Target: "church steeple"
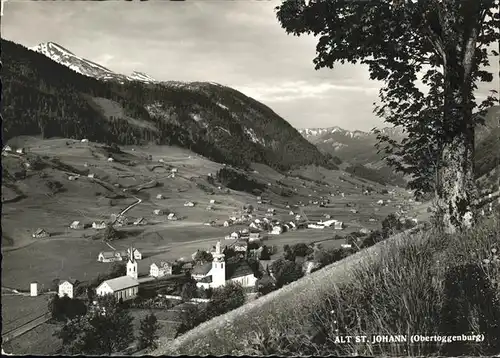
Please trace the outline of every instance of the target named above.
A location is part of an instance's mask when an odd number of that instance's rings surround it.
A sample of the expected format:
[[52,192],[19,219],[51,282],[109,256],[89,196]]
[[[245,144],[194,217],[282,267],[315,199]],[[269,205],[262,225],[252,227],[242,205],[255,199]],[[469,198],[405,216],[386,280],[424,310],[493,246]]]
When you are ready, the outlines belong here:
[[212,272],[212,281],[214,287],[219,287],[224,285],[226,280],[226,269],[225,256],[222,250],[220,241],[217,241],[215,252],[211,255],[213,256],[212,267],[211,274]]
[[132,247],[128,249],[128,253],[127,272],[127,276],[137,279],[138,277],[138,265],[136,259],[135,261],[134,252],[134,247],[133,249]]

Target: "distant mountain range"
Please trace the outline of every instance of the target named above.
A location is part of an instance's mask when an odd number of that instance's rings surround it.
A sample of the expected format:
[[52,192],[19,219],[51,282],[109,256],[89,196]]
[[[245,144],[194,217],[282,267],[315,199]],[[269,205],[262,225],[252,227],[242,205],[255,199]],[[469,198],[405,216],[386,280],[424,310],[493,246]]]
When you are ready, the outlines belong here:
[[3,83],[3,140],[22,135],[41,135],[45,138],[53,137],[82,138],[109,144],[131,144],[138,145],[146,143],[173,144],[188,148],[215,161],[246,167],[252,162],[262,163],[283,170],[298,166],[313,164],[335,167],[330,156],[324,154],[300,135],[290,124],[265,105],[229,87],[207,82],[157,82],[148,75],[135,72],[128,76],[116,73],[98,64],[80,57],[56,43],[41,44],[29,50],[24,46],[2,39]]
[[[395,184],[403,184],[401,176],[395,174],[393,170],[387,166],[383,160],[383,153],[378,154],[375,145],[377,141],[377,136],[373,131],[367,132],[357,130],[351,131],[335,126],[326,128],[311,128],[299,129],[299,133],[305,138],[315,145],[323,152],[338,157],[344,162],[342,168],[362,177],[377,181],[389,182]],[[476,171],[478,177],[486,175],[499,166],[500,154],[500,106],[495,106],[490,109],[484,119],[484,125],[477,126],[476,133]],[[379,129],[382,133],[398,141],[404,138],[405,134],[402,129],[394,127],[386,127]]]

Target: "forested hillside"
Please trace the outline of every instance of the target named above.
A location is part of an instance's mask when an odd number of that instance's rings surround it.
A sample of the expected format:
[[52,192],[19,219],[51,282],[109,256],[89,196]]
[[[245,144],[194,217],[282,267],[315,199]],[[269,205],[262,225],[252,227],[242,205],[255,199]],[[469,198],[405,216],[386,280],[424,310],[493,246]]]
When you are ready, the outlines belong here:
[[4,142],[17,135],[41,135],[46,138],[54,137],[85,138],[96,142],[138,145],[149,142],[160,144],[173,144],[188,148],[215,161],[246,167],[251,162],[260,162],[278,169],[284,169],[307,164],[316,164],[334,167],[330,159],[318,151],[316,147],[308,142],[289,124],[266,106],[228,87],[209,83],[164,83],[158,84],[105,82],[81,75],[51,60],[45,56],[9,41],[2,40],[3,122],[2,134]]

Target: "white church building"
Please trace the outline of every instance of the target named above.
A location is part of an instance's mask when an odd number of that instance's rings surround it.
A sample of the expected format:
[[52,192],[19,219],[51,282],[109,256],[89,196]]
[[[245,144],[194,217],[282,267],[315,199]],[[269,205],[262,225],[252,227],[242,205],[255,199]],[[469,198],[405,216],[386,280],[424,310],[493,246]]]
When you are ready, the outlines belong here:
[[242,260],[235,262],[226,262],[224,253],[222,252],[220,240],[216,245],[215,252],[212,253],[213,259],[211,263],[195,267],[192,273],[192,277],[197,281],[197,287],[206,289],[211,288],[215,288],[223,286],[228,282],[233,282],[241,284],[244,287],[254,287],[257,280],[252,269],[250,267],[246,261]]
[[133,254],[134,249],[130,247],[128,256],[129,258],[126,267],[127,275],[119,277],[102,282],[96,289],[97,295],[102,296],[109,294],[113,294],[117,300],[122,299],[123,301],[135,298],[137,296],[139,287],[138,276],[138,264]]

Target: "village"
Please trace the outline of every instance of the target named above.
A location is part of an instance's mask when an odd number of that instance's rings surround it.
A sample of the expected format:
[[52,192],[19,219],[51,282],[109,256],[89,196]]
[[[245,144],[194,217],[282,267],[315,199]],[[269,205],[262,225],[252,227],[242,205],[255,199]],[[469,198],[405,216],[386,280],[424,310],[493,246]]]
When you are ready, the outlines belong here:
[[[379,230],[385,218],[391,214],[403,225],[413,226],[425,220],[430,213],[426,205],[413,199],[413,193],[401,188],[385,186],[361,180],[341,171],[324,172],[324,180],[306,180],[303,173],[276,177],[263,166],[251,173],[257,180],[268,182],[268,190],[254,196],[231,190],[220,183],[210,184],[219,169],[224,167],[183,152],[176,153],[171,149],[170,157],[153,149],[123,148],[115,154],[84,139],[80,141],[55,141],[54,148],[65,150],[64,162],[72,165],[56,163],[60,169],[50,175],[59,177],[60,186],[69,190],[59,191],[56,195],[79,201],[90,207],[89,197],[83,194],[101,187],[113,193],[106,206],[99,207],[99,215],[84,215],[81,209],[72,212],[83,214],[64,222],[62,218],[73,216],[68,213],[53,218],[50,222],[34,219],[35,226],[25,240],[29,245],[45,245],[78,242],[79,260],[67,260],[65,265],[51,271],[58,273],[47,276],[45,266],[28,266],[23,275],[25,282],[34,276],[27,284],[15,287],[7,282],[12,301],[16,297],[34,300],[32,304],[25,300],[27,307],[38,307],[37,299],[54,295],[88,301],[91,306],[98,296],[112,295],[119,301],[140,308],[146,301],[169,309],[163,323],[171,330],[179,325],[179,313],[188,305],[203,305],[210,301],[210,292],[234,282],[244,289],[247,301],[255,300],[262,294],[264,285],[273,286],[282,281],[273,263],[291,257],[304,276],[321,267],[316,252],[332,250],[342,257],[362,249],[363,243]],[[13,161],[21,164],[29,180],[45,179],[40,162],[53,163],[42,157],[54,155],[45,147],[4,147],[2,154],[5,163]],[[4,258],[10,261],[24,251],[22,247],[14,251],[5,251]],[[9,229],[9,208],[19,205],[15,196],[2,218]],[[293,196],[281,196],[274,193],[287,187],[292,188]],[[298,255],[288,255],[293,250],[304,252]],[[64,200],[57,199],[58,206],[64,207]],[[186,286],[194,287],[186,297]],[[14,301],[4,307],[9,310]],[[93,156],[81,155],[90,151]],[[4,202],[9,200],[5,192]],[[40,322],[42,328],[48,323]]]

